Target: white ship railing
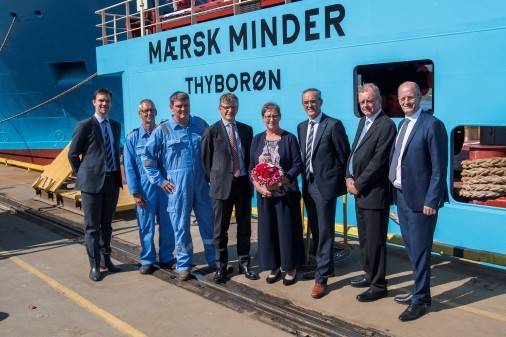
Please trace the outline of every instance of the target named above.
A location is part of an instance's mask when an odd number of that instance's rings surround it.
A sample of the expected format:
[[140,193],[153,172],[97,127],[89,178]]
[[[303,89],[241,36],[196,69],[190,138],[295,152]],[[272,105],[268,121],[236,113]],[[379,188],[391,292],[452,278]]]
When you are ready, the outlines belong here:
[[[98,10],[95,13],[100,16],[101,22],[95,26],[101,29],[101,34],[96,41],[101,41],[103,45],[120,41],[136,37],[159,32],[171,28],[164,28],[173,23],[180,23],[178,26],[197,23],[199,18],[204,15],[230,9],[232,9],[232,14],[235,15],[242,13],[246,5],[254,6],[256,3],[260,9],[261,0],[218,0],[210,1],[206,4],[199,5],[195,5],[195,0],[190,0],[189,8],[179,9],[181,0],[127,0]],[[269,1],[275,4],[289,3],[294,0],[282,0],[278,1]],[[229,14],[217,15],[216,19],[220,18]],[[189,23],[184,23],[185,19]],[[255,10],[250,8],[248,11]]]

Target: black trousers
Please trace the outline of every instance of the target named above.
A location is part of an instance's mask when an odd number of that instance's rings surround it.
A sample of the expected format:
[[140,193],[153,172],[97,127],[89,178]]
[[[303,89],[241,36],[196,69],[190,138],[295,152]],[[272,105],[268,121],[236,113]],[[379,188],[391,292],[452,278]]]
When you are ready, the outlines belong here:
[[307,192],[304,198],[309,225],[313,236],[313,251],[316,261],[315,278],[315,282],[326,284],[328,277],[332,275],[334,270],[333,257],[333,248],[335,233],[335,227],[334,229],[335,219],[337,198],[333,198],[329,200],[324,199],[315,183],[311,181],[307,183]]
[[387,286],[386,277],[386,240],[388,225],[389,208],[381,209],[367,209],[361,208],[356,205],[356,213],[360,247],[363,264],[363,270],[365,271],[367,280],[371,283],[371,289],[377,291],[386,290]]
[[235,216],[237,224],[237,252],[240,263],[248,263],[250,259],[251,221],[251,205],[250,184],[247,176],[243,176],[236,179],[232,182],[231,192],[229,198],[224,200],[217,199],[213,199],[214,223],[214,229],[213,242],[215,249],[218,266],[228,264],[228,252],[227,248],[228,242],[228,232],[232,211],[235,205]]
[[302,222],[300,206],[300,193],[298,192],[288,192],[285,196],[265,198],[260,196],[257,192],[258,218],[258,252],[260,265],[262,270],[272,270],[280,267],[286,271],[292,271],[304,263],[304,246],[302,232]]
[[104,182],[102,189],[99,193],[90,193],[82,192],[81,194],[84,216],[85,238],[86,249],[89,261],[91,267],[100,267],[101,255],[111,255],[111,245],[112,227],[111,225],[118,199],[119,193],[119,187],[114,176],[106,176]]

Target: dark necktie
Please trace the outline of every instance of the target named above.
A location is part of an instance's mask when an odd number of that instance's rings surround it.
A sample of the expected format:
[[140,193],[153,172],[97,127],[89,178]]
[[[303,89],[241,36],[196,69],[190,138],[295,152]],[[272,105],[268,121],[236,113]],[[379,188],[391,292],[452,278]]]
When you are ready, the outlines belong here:
[[389,170],[389,178],[392,183],[395,181],[397,173],[397,168],[403,142],[406,132],[408,125],[410,121],[409,119],[405,118],[404,122],[402,125],[400,130],[399,135],[395,144],[394,154],[393,155]]
[[101,124],[103,131],[105,144],[107,169],[107,171],[114,171],[114,159],[112,147],[107,126],[109,120],[105,119]]
[[311,175],[310,169],[312,153],[312,149],[314,133],[314,129],[315,121],[310,121],[309,124],[310,124],[310,128],[308,137],[306,145],[305,167],[305,175],[308,180],[310,179],[310,175]]
[[232,156],[233,172],[234,177],[239,177],[240,173],[240,165],[237,146],[236,141],[235,132],[234,132],[232,123],[227,124],[227,130],[229,138]]

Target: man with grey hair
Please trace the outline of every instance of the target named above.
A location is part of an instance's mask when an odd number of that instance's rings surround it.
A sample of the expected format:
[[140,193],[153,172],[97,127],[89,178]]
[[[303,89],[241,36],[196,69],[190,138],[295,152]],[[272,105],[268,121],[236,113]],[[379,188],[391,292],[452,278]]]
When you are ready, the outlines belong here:
[[396,132],[395,123],[381,110],[381,95],[377,85],[370,83],[366,83],[358,89],[358,103],[363,117],[360,119],[347,166],[346,183],[348,193],[354,195],[359,241],[365,275],[351,281],[351,286],[368,288],[366,291],[357,295],[357,300],[363,302],[373,301],[387,296],[386,267],[386,240],[390,202],[390,192],[388,177],[389,153],[395,137]]
[[[142,165],[141,154],[142,156],[147,142],[156,125],[157,110],[152,100],[144,99],[140,101],[138,114],[141,120],[141,126],[130,131],[126,138],[123,157],[123,162],[128,188],[136,203],[136,214],[139,231],[141,248],[140,257],[140,266],[139,270],[141,274],[152,274],[156,269],[154,264],[158,264],[161,268],[171,268],[175,261],[173,254],[174,248],[174,234],[167,210],[167,197],[160,187],[151,184]],[[155,226],[157,220],[159,225],[159,257],[157,263],[157,255],[154,242]]]

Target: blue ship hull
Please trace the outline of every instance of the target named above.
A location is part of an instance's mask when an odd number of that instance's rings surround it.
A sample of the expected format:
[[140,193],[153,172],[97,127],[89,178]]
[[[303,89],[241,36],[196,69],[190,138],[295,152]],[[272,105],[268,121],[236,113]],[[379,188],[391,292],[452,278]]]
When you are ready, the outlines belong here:
[[[306,118],[301,106],[300,93],[308,87],[317,87],[323,91],[323,112],[341,119],[352,141],[357,127],[356,85],[374,75],[383,81],[379,85],[383,93],[390,92],[393,96],[385,96],[384,109],[396,96],[398,84],[393,74],[403,74],[404,68],[395,73],[388,67],[398,67],[405,62],[414,62],[417,67],[409,73],[416,79],[421,75],[434,91],[428,98],[434,114],[444,122],[454,145],[459,127],[506,126],[503,95],[490,94],[504,83],[506,48],[506,3],[494,0],[487,6],[463,6],[456,0],[444,2],[432,0],[418,4],[395,1],[390,2],[321,0],[305,1],[161,32],[97,48],[98,70],[100,74],[122,73],[125,111],[134,111],[142,98],[151,98],[158,107],[158,120],[169,118],[168,97],[171,92],[181,89],[190,93],[192,112],[211,123],[219,119],[218,98],[223,92],[234,91],[240,98],[239,120],[252,125],[255,133],[265,130],[259,114],[262,104],[270,100],[280,104],[282,112],[282,128],[295,133],[297,124]],[[451,192],[450,201],[440,211],[435,237],[435,250],[466,257],[461,251],[488,252],[488,262],[500,263],[506,254],[505,209],[474,204],[459,197],[454,185],[454,177],[459,172],[452,155],[449,159],[448,188]],[[125,130],[138,127],[139,119],[135,114],[125,114]],[[349,198],[348,208],[348,223],[355,224],[353,197]],[[388,233],[400,238],[400,227],[391,220]],[[403,113],[395,113],[395,106],[389,107],[396,124]],[[341,208],[335,221],[343,224],[344,218]]]
[[[52,98],[77,84],[96,72],[96,60],[95,53],[98,17],[94,14],[95,10],[110,5],[113,1],[94,0],[88,1],[71,0],[67,1],[33,0],[15,1],[0,0],[0,43],[6,38],[5,44],[0,53],[0,157],[8,157],[24,161],[44,164],[48,162],[69,142],[76,122],[92,114],[91,95],[96,88],[103,87],[111,89],[113,94],[112,118],[123,122],[121,80],[118,76],[97,77],[58,99],[19,117],[6,121],[10,117]],[[6,35],[12,23],[10,34]]]

